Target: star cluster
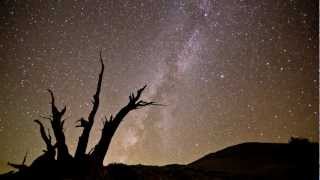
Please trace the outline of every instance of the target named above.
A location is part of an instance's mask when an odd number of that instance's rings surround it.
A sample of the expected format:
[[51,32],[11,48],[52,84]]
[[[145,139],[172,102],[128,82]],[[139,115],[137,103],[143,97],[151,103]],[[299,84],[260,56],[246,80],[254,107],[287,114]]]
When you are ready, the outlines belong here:
[[[23,1],[5,0],[0,2],[0,148],[0,172],[7,170],[6,161],[19,162],[28,151],[27,163],[40,154],[44,144],[41,140],[38,128],[32,121],[50,113],[48,87],[54,91],[59,106],[67,105],[65,131],[70,151],[74,152],[81,130],[75,127],[76,121],[82,117],[87,117],[91,107],[91,98],[94,93],[100,68],[98,58],[101,48],[106,67],[101,94],[101,103],[91,135],[89,151],[97,141],[101,132],[104,117],[117,112],[128,100],[129,93],[148,83],[143,99],[156,101],[167,105],[138,110],[130,114],[118,130],[114,138],[105,162],[122,162],[130,164],[149,164],[188,163],[207,153],[218,150],[230,145],[248,141],[271,142],[287,142],[291,136],[305,137],[318,142],[318,91],[318,1],[290,0],[286,1],[276,0],[249,1],[245,0],[146,0],[142,1],[128,0],[119,1],[113,0],[103,1],[95,0],[51,1],[35,0]],[[49,126],[48,121],[42,121]]]

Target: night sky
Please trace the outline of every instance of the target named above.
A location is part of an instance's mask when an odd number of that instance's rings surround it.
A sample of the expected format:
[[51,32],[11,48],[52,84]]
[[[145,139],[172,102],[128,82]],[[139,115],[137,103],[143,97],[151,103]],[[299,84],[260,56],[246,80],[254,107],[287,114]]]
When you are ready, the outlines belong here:
[[[105,163],[114,162],[161,165],[171,163],[188,163],[208,153],[236,144],[249,141],[270,142],[287,142],[291,136],[307,137],[314,141],[318,141],[318,99],[319,88],[318,83],[318,2],[314,0],[261,0],[257,1],[243,0],[147,0],[143,1],[133,0],[77,0],[69,1],[57,0],[53,1],[35,0],[1,0],[0,6],[0,172],[8,170],[7,161],[18,163],[22,162],[23,156],[28,152],[27,165],[46,148],[40,136],[38,126],[32,121],[50,113],[50,97],[46,89],[50,88],[54,91],[58,107],[67,106],[65,129],[68,144],[72,153],[75,149],[81,129],[75,127],[76,121],[82,117],[87,117],[91,107],[91,98],[95,91],[99,70],[99,50],[102,49],[102,55],[106,66],[101,95],[101,103],[91,135],[89,150],[94,146],[100,136],[104,117],[115,113],[128,102],[128,94],[148,83],[144,96],[144,100],[153,100],[166,105],[145,108],[132,112],[120,126],[112,142]],[[50,122],[42,120],[48,127]]]

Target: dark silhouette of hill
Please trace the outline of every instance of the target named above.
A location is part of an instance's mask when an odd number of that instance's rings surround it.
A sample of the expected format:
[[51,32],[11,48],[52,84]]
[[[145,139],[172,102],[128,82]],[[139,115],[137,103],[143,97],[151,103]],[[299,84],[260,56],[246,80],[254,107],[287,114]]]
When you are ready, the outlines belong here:
[[118,180],[128,179],[133,180],[177,180],[192,179],[207,180],[218,179],[223,180],[236,179],[243,180],[241,179],[261,180],[266,179],[293,180],[318,179],[318,143],[294,143],[244,143],[229,147],[211,154],[206,155],[198,160],[186,165],[147,166],[139,165],[111,164],[103,168],[96,177],[92,177],[92,175],[86,174],[90,166],[82,161],[75,162],[71,161],[64,161],[62,164],[57,161],[48,161],[44,166],[30,167],[25,173],[23,170],[18,173],[10,173],[0,176],[3,179],[95,179]]
[[294,179],[298,177],[301,179],[315,179],[313,177],[317,177],[318,165],[319,160],[318,155],[318,144],[314,143],[297,144],[293,143],[285,144],[263,143],[243,143],[208,155],[188,165],[190,167],[207,171],[216,171],[244,176],[257,177],[266,177],[282,179]]
[[113,164],[106,167],[106,171],[110,179],[157,179],[161,180],[192,179],[199,179],[203,180],[212,179],[258,179],[256,180],[269,179],[289,180],[298,179],[318,179],[318,143],[289,143],[285,144],[267,143],[244,143],[229,147],[217,152],[209,154],[187,165],[169,165],[160,167],[154,166],[145,166],[139,165],[129,166],[121,164]]

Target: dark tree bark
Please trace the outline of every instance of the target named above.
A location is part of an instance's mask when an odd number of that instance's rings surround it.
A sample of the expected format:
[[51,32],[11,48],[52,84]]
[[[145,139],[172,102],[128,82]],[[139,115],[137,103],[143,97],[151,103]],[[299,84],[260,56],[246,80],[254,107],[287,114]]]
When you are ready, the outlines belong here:
[[58,109],[55,104],[55,99],[52,91],[50,90],[48,90],[51,96],[51,106],[52,110],[51,125],[56,139],[57,153],[57,159],[60,160],[69,160],[72,158],[70,154],[69,153],[68,148],[65,141],[65,136],[63,130],[64,120],[61,119],[66,111],[66,105],[60,112]]
[[81,159],[85,158],[86,154],[86,150],[89,138],[90,132],[92,128],[95,118],[96,113],[98,109],[100,100],[99,99],[101,88],[104,70],[104,65],[101,52],[100,50],[100,56],[101,70],[99,75],[97,87],[96,92],[93,97],[93,101],[92,102],[93,106],[91,111],[88,117],[88,121],[83,118],[82,118],[79,120],[80,124],[76,126],[79,127],[83,127],[83,130],[81,135],[79,138],[79,139],[75,155],[76,160],[77,159]]
[[136,95],[133,94],[135,93],[131,93],[129,97],[129,103],[125,106],[117,113],[115,117],[111,116],[108,121],[107,117],[103,128],[101,137],[98,143],[94,148],[93,152],[89,155],[92,159],[97,165],[102,167],[103,165],[103,161],[105,157],[109,147],[111,141],[114,134],[126,115],[131,111],[140,108],[151,105],[160,105],[154,102],[148,102],[141,100],[140,99],[142,93],[146,87],[146,84],[145,86],[138,90]]

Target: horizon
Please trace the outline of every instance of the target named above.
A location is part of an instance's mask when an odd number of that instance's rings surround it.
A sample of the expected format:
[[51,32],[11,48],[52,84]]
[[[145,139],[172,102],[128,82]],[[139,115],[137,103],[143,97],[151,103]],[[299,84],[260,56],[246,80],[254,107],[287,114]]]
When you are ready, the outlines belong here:
[[88,116],[100,69],[99,62],[99,51],[101,48],[105,66],[100,99],[100,104],[90,137],[87,152],[94,146],[99,139],[104,117],[118,112],[128,101],[128,94],[147,84],[143,99],[157,102],[167,106],[149,107],[131,112],[120,126],[113,139],[104,163],[119,162],[127,164],[139,164],[162,165],[175,163],[180,164],[189,163],[207,154],[244,142],[258,142],[287,143],[291,137],[309,138],[311,142],[319,142],[319,106],[318,5],[318,1],[267,1],[251,2],[245,0],[231,1],[198,0],[130,1],[89,1],[65,1],[58,0],[53,2],[31,1],[27,2],[0,1],[0,81],[2,85],[0,92],[0,161],[0,173],[5,172],[11,169],[6,162],[20,163],[28,151],[27,164],[40,154],[45,146],[40,136],[38,126],[32,121],[39,118],[46,126],[49,122],[40,118],[50,113],[50,97],[45,89],[51,88],[55,95],[57,107],[67,106],[65,127],[66,141],[73,155],[82,129],[75,127],[77,119]]

